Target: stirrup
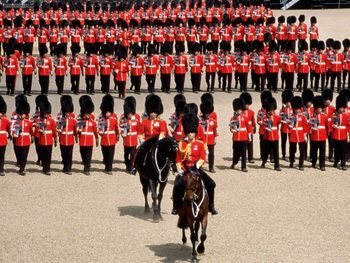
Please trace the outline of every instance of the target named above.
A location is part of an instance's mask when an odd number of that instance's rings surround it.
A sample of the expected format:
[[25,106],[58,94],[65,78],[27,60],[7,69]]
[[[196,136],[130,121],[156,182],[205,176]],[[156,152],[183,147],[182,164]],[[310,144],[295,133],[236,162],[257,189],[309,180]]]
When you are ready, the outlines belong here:
[[177,215],[178,214],[178,210],[174,207],[173,206],[171,213],[173,215]]
[[133,168],[131,171],[132,176],[133,175],[136,175],[137,171],[136,168]]
[[211,214],[213,215],[217,215],[218,213],[218,211],[214,208],[216,207],[212,207],[210,210]]

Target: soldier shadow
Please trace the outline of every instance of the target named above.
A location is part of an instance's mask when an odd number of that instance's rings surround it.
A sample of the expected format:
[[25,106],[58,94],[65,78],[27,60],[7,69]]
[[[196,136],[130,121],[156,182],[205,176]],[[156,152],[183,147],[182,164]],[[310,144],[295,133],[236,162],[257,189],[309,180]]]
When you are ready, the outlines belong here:
[[142,206],[134,206],[130,205],[132,206],[124,206],[118,207],[119,216],[123,217],[124,216],[128,216],[146,221],[151,222],[153,222],[153,212],[151,208],[149,212],[145,212],[144,207]]
[[230,166],[229,165],[225,166],[227,165],[216,165],[215,167],[219,170],[231,170]]
[[[166,243],[168,244],[154,245],[147,245],[146,247],[150,249],[158,259],[157,261],[166,263],[185,262],[190,262],[191,260],[191,256],[192,250],[190,246],[185,245],[178,243]],[[179,241],[181,236],[182,235],[179,235]]]

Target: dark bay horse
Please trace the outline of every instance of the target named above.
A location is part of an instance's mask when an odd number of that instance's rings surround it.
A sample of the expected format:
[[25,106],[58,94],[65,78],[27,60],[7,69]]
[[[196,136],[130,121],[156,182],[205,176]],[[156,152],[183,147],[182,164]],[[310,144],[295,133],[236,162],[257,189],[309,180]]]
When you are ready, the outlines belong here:
[[[190,170],[184,174],[185,192],[183,200],[183,205],[178,211],[179,218],[178,223],[178,227],[182,229],[182,241],[184,245],[187,241],[185,233],[185,229],[189,227],[191,233],[190,237],[192,244],[192,263],[197,263],[197,253],[204,253],[205,249],[204,242],[207,238],[206,231],[208,221],[209,201],[208,195],[206,191],[205,187],[198,170]],[[201,224],[202,230],[200,238],[201,241],[196,250],[196,246],[195,242],[198,241],[198,233],[200,224]]]
[[[172,137],[168,137],[158,140],[158,137],[148,139],[145,143],[148,145],[144,145],[148,150],[145,156],[143,164],[138,170],[145,200],[145,212],[148,212],[150,209],[147,196],[149,191],[151,192],[152,200],[153,217],[154,221],[158,222],[161,217],[161,203],[163,195],[163,192],[167,183],[169,173],[171,164],[175,162],[178,144]],[[157,190],[159,184],[159,192]]]

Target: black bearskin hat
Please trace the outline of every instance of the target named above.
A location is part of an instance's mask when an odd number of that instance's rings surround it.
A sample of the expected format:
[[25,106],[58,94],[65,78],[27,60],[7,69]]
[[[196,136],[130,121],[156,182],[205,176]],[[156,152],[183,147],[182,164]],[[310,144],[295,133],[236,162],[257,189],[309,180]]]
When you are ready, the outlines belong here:
[[320,50],[325,50],[325,45],[324,41],[318,41],[317,44],[317,49]]
[[276,110],[277,108],[277,103],[275,98],[271,97],[267,99],[265,105],[266,112],[267,111]]
[[178,101],[175,106],[175,112],[176,116],[179,116],[180,114],[185,112],[186,102],[184,101]]
[[334,41],[332,47],[334,50],[340,50],[341,48],[341,42],[339,41]]
[[310,89],[305,89],[302,93],[302,98],[305,106],[308,102],[312,102],[314,95],[313,91]]
[[87,55],[94,54],[96,53],[96,46],[93,44],[88,44],[86,50]]
[[0,113],[5,114],[6,114],[7,110],[7,106],[6,102],[2,99],[0,101]]
[[131,114],[135,114],[136,110],[136,107],[135,102],[134,102],[130,100],[126,101],[125,99],[123,107],[124,114],[124,117],[128,117],[126,116],[131,113]]
[[278,19],[278,23],[285,23],[285,16],[281,15],[283,16],[279,16]]
[[175,49],[176,53],[183,53],[185,51],[185,47],[183,43],[176,43],[175,45]]
[[105,55],[107,54],[111,54],[112,52],[111,48],[109,44],[103,44],[101,47],[100,52],[101,50],[101,54]]
[[194,42],[191,47],[192,54],[194,54],[196,52],[200,52],[201,51],[201,47],[199,43],[198,42]]
[[241,94],[240,97],[242,99],[243,99],[246,105],[251,105],[252,103],[252,96],[249,94],[251,93],[245,92]]
[[331,48],[333,46],[334,40],[333,38],[328,38],[326,41],[326,46],[327,48]]
[[348,101],[347,97],[338,95],[336,99],[336,109],[338,109],[342,107],[342,108],[346,108],[347,106]]
[[350,39],[347,38],[342,41],[342,42],[344,49],[349,48],[350,46]]
[[40,104],[48,102],[48,97],[45,95],[41,94],[39,95],[35,98],[35,102],[36,108],[38,111],[39,109]]
[[303,99],[299,96],[294,96],[291,101],[291,103],[293,110],[302,108],[303,106]]
[[201,97],[201,102],[208,101],[210,101],[213,105],[214,103],[214,98],[212,94],[207,92],[208,93],[204,93]]
[[314,97],[312,103],[313,101],[313,105],[314,109],[318,108],[322,108],[323,110],[324,106],[324,98],[321,96],[319,95]]
[[287,42],[285,46],[287,52],[288,51],[293,51],[293,46],[292,42],[288,41]]
[[198,115],[198,108],[197,104],[193,103],[188,103],[187,105],[186,103],[185,110],[185,114],[193,114]]
[[177,102],[181,101],[185,102],[186,105],[186,97],[182,94],[178,94],[174,96],[173,101],[175,107],[176,107]]
[[39,48],[39,52],[40,56],[42,56],[48,53],[48,49],[46,45],[40,45]]
[[14,20],[14,26],[17,27],[21,27],[23,23],[23,17],[21,16],[16,16]]
[[318,40],[316,39],[314,39],[310,41],[310,50],[315,49],[317,49],[318,45]]
[[272,95],[271,91],[267,90],[265,90],[261,92],[260,97],[260,102],[262,103],[268,98],[272,97]]
[[57,45],[56,50],[56,55],[59,56],[61,54],[66,55],[67,53],[66,47],[61,43]]
[[55,20],[51,20],[50,23],[50,27],[54,27],[58,25],[57,24]]
[[305,14],[304,16],[303,14],[299,16],[298,21],[301,22],[305,22]]
[[341,96],[346,97],[349,102],[350,100],[350,90],[348,89],[343,89],[339,92],[339,96]]
[[23,100],[19,102],[16,106],[16,112],[18,115],[22,115],[24,114],[28,115],[30,111],[30,106],[28,102]]
[[63,116],[67,113],[72,113],[74,111],[74,107],[72,99],[73,98],[69,95],[63,95],[60,100],[61,108],[61,113]]
[[203,101],[200,105],[200,109],[203,115],[210,114],[214,111],[213,103],[211,101],[207,100],[205,101]]
[[151,94],[146,97],[145,106],[146,112],[149,116],[152,112],[157,114],[159,114],[158,115],[163,113],[163,105],[161,99],[158,95]]
[[25,101],[27,102],[27,98],[24,94],[20,94],[16,96],[15,98],[15,102],[16,108],[17,106],[20,102]]
[[39,106],[40,111],[40,115],[43,116],[46,114],[51,114],[51,105],[49,101],[45,101],[47,102],[42,102]]
[[71,52],[74,56],[74,54],[79,54],[81,50],[81,47],[78,45],[72,45],[71,48]]
[[231,50],[231,44],[227,42],[222,42],[222,43],[221,47],[223,51],[225,51],[230,52]]
[[308,43],[305,41],[300,41],[299,47],[300,51],[307,51],[308,49]]
[[104,115],[108,112],[113,113],[114,111],[114,100],[112,96],[110,95],[105,95],[102,100],[100,107],[100,109],[102,113],[102,115]]
[[33,22],[32,19],[28,19],[25,24],[26,27],[33,26]]
[[290,90],[284,90],[282,93],[282,103],[285,104],[289,102],[291,102],[291,101],[293,97],[294,96],[292,91]]
[[147,48],[148,54],[148,56],[152,56],[150,55],[156,54],[156,48],[154,44],[149,44]]
[[325,101],[328,100],[332,101],[333,99],[333,92],[332,90],[328,88],[328,89],[323,90],[322,93],[323,94],[321,94]]
[[278,46],[276,42],[273,40],[272,39],[269,43],[269,52],[273,52],[278,50]]
[[243,99],[241,98],[237,98],[233,100],[233,107],[234,111],[243,110],[245,109],[245,103]]
[[125,47],[121,45],[120,44],[119,50],[117,54],[118,54],[118,58],[119,60],[122,59],[126,59],[127,57],[127,51]]
[[241,42],[240,46],[240,50],[242,53],[245,52],[249,52],[249,47],[247,43],[245,42]]
[[141,47],[139,45],[135,44],[134,44],[131,49],[133,54],[136,55],[141,53]]
[[208,50],[206,51],[214,51],[214,44],[212,42],[208,42],[207,45],[206,49]]
[[185,134],[193,133],[197,133],[198,129],[199,120],[197,116],[198,115],[192,114],[186,114],[182,117],[181,121],[183,128]]
[[317,18],[314,16],[313,15],[310,19],[310,23],[312,24],[316,24],[317,22]]
[[169,54],[171,51],[171,45],[167,42],[163,44],[162,43],[161,49],[161,53],[165,55],[165,54]]
[[91,114],[94,110],[94,104],[90,97],[89,97],[90,99],[83,100],[81,104],[81,111],[80,109],[81,115],[87,114]]

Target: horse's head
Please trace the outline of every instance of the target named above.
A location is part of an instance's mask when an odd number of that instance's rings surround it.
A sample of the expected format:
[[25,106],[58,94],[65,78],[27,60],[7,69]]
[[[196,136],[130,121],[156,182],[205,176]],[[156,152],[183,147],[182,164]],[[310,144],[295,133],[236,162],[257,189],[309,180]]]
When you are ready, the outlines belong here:
[[175,139],[174,139],[171,137],[167,137],[162,139],[157,142],[157,145],[159,152],[160,155],[167,158],[173,163],[175,163],[176,153],[177,155],[178,144]]
[[199,195],[202,191],[202,187],[203,187],[199,171],[196,169],[189,169],[185,174],[184,178],[185,184],[185,188],[184,201],[187,202],[197,201]]

